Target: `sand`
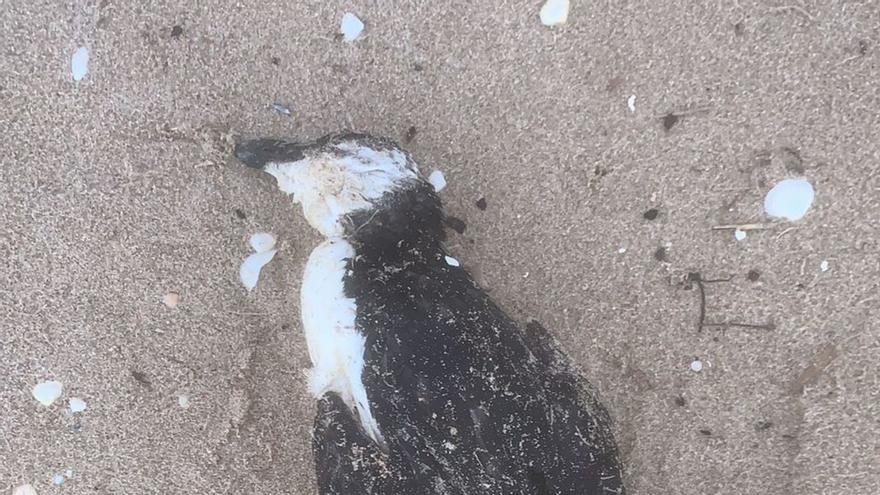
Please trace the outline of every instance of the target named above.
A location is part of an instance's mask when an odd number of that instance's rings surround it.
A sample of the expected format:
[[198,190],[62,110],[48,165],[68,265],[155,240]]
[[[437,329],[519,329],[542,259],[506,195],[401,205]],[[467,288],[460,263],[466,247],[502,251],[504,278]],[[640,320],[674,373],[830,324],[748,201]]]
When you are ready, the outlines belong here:
[[[465,221],[466,231],[449,237],[450,250],[514,317],[541,320],[594,384],[614,417],[631,494],[880,494],[880,330],[878,312],[880,201],[880,5],[875,1],[807,1],[785,9],[782,2],[574,1],[566,25],[544,27],[537,16],[542,2],[229,2],[101,2],[5,2],[0,17],[0,199],[0,494],[28,482],[41,494],[316,493],[309,437],[314,408],[302,375],[309,362],[299,326],[298,290],[304,261],[319,239],[268,178],[231,160],[228,146],[237,136],[309,139],[348,127],[402,140],[426,170],[441,169],[449,184],[441,194],[449,213]],[[817,190],[815,204],[798,223],[768,221],[761,211],[764,194],[777,180],[805,175]],[[247,238],[261,230],[278,236],[278,252],[250,294],[238,281],[238,265],[251,252]],[[63,382],[63,396],[47,408],[32,398],[31,387],[48,379]],[[351,44],[335,34],[346,10],[363,19],[365,31]],[[89,49],[89,73],[76,83],[71,76],[71,55],[82,45]],[[763,223],[740,241],[715,225]],[[764,327],[699,326],[701,285],[705,294],[705,323],[744,323]],[[69,398],[80,397],[89,407],[76,415],[67,411]],[[273,102],[291,109],[291,116],[272,109]]]

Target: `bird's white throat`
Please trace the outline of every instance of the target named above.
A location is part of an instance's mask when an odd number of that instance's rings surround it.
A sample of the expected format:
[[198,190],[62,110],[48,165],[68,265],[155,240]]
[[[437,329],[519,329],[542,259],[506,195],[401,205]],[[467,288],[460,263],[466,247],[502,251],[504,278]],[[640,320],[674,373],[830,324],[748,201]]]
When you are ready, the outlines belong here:
[[301,204],[307,221],[327,238],[338,238],[344,235],[344,218],[353,212],[370,208],[387,193],[405,186],[408,182],[420,179],[417,165],[406,153],[398,149],[377,149],[352,142],[343,142],[324,149],[316,150],[302,159],[292,162],[267,164],[264,170],[276,178],[280,189]]

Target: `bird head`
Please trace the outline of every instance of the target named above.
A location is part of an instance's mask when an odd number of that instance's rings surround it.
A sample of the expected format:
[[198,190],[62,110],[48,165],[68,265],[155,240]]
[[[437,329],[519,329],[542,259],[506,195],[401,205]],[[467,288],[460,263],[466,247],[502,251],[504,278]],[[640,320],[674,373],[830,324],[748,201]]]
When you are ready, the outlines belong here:
[[345,237],[351,233],[353,217],[361,217],[393,203],[392,199],[396,192],[423,188],[427,183],[409,154],[392,141],[363,134],[339,134],[324,137],[309,145],[269,139],[259,139],[241,142],[235,146],[235,156],[250,167],[263,170],[276,178],[279,189],[290,196],[295,203],[300,203],[308,223],[328,238]]

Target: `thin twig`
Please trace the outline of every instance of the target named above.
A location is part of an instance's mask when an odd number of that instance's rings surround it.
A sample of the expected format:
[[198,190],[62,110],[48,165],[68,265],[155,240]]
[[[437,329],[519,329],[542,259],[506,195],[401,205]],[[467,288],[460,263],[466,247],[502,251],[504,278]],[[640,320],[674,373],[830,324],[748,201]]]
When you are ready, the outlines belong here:
[[755,329],[771,330],[775,330],[775,324],[771,323],[765,324],[751,324],[735,322],[724,322],[720,323],[704,323],[703,326],[706,327],[718,327],[722,328],[731,327],[737,327]]
[[698,324],[698,332],[702,332],[705,323],[706,303],[706,297],[701,275],[699,272],[695,272],[688,275],[688,277],[691,281],[695,282],[698,288],[700,297],[699,315]]
[[789,227],[776,236],[776,238],[778,241],[781,237],[790,232],[797,229],[797,227]]
[[757,223],[747,223],[745,224],[729,224],[714,226],[713,225],[712,230],[740,230],[744,231],[751,230],[763,230],[772,228],[773,227],[765,224]]

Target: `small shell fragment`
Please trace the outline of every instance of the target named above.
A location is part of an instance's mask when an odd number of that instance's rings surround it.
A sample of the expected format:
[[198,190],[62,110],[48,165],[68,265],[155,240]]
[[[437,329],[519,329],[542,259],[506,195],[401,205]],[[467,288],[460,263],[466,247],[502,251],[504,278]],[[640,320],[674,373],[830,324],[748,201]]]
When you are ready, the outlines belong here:
[[830,268],[829,262],[827,260],[823,260],[820,264],[820,270],[823,272],[827,272]]
[[71,397],[68,402],[69,408],[72,413],[79,413],[85,411],[87,408],[87,404],[83,399],[76,397]]
[[364,28],[363,22],[353,13],[348,12],[343,15],[340,26],[340,32],[343,36],[344,42],[352,42],[360,36]]
[[741,241],[747,238],[747,232],[739,229],[734,230],[734,236],[737,241]]
[[444,174],[439,170],[435,170],[431,172],[428,178],[429,183],[433,186],[436,192],[440,192],[446,187],[447,183],[445,179]]
[[630,95],[628,99],[627,100],[627,105],[629,109],[630,112],[633,113],[637,110],[635,105],[636,101],[636,95]]
[[247,257],[242,264],[240,268],[240,279],[242,283],[248,290],[252,290],[256,285],[259,279],[261,269],[270,261],[272,260],[276,252],[275,248],[267,251],[255,253]]
[[47,407],[51,406],[61,395],[63,390],[63,386],[61,382],[55,381],[47,381],[38,384],[32,388],[32,396],[43,405]]
[[180,394],[178,397],[178,404],[181,408],[185,409],[189,408],[190,404],[190,399],[188,395],[186,394]]
[[276,244],[276,240],[273,234],[267,233],[256,233],[250,236],[249,242],[251,247],[256,253],[260,253],[268,251],[274,248]]
[[88,48],[84,47],[79,47],[73,54],[71,60],[71,73],[74,81],[80,81],[88,74],[89,52]]
[[33,486],[29,484],[25,484],[17,487],[12,490],[12,495],[37,495],[37,493]]
[[288,116],[292,116],[292,110],[288,107],[282,104],[276,102],[272,104],[272,109],[278,113]]
[[567,23],[567,21],[570,4],[569,0],[547,0],[540,10],[540,19],[543,25],[550,26]]
[[697,359],[696,359],[690,363],[690,369],[694,372],[700,372],[703,368],[703,364],[701,360]]
[[785,179],[776,184],[765,196],[764,207],[767,214],[772,217],[783,218],[792,221],[800,220],[808,211],[815,197],[814,187],[807,180],[802,179]]
[[170,308],[174,308],[177,307],[181,299],[179,293],[173,292],[169,292],[163,296],[162,300],[165,305]]
[[456,259],[452,257],[448,256],[445,256],[445,260],[446,262],[449,266],[458,267],[460,266],[460,262]]

